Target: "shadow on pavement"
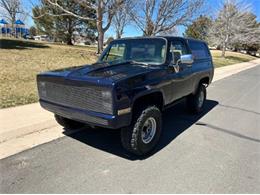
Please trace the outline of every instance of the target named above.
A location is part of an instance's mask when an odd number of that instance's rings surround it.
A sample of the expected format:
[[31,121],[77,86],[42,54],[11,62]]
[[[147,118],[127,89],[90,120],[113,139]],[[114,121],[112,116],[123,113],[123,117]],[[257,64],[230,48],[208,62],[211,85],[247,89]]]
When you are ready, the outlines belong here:
[[19,40],[7,39],[1,39],[0,42],[0,48],[5,49],[18,49],[23,50],[23,49],[40,48],[49,48],[49,46],[44,44],[45,43],[41,43],[32,41]]
[[205,123],[203,123],[199,122],[201,123],[196,123],[196,125],[200,125],[210,128],[212,130],[216,130],[230,135],[244,139],[256,142],[256,143],[260,143],[260,140],[258,139],[247,136],[240,133],[238,133],[234,131],[227,129],[222,128],[217,126]]
[[204,110],[200,115],[192,115],[187,112],[184,101],[165,111],[163,114],[163,129],[161,138],[158,145],[152,153],[148,155],[143,157],[139,157],[131,154],[125,151],[121,145],[120,138],[120,130],[114,130],[101,128],[91,129],[84,129],[81,131],[68,135],[66,135],[70,137],[88,145],[93,147],[104,151],[121,157],[130,160],[143,160],[155,154],[172,142],[173,140],[195,123],[201,118],[213,109],[219,103],[212,100],[206,100]]

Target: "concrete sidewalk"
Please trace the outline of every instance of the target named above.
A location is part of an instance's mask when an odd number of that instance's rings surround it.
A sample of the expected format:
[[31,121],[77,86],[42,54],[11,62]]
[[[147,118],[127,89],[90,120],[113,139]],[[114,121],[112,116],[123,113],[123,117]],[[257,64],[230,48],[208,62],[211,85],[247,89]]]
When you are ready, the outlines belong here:
[[247,69],[252,68],[260,64],[260,59],[258,59],[248,62],[241,63],[227,66],[222,67],[218,68],[215,69],[215,73],[214,75],[213,82],[224,78],[240,72]]
[[[63,128],[56,123],[54,119],[53,114],[42,109],[38,103],[32,104],[10,108],[0,110],[0,159],[7,157],[14,154],[44,143],[51,141],[60,137],[64,136],[63,132]],[[260,64],[260,59],[258,59],[253,61],[232,65],[219,68],[215,69],[215,73],[214,77],[213,82],[219,80],[237,73],[247,69],[252,68]],[[74,133],[74,131],[69,133]]]
[[22,136],[30,134],[35,132],[36,131],[40,131],[55,126],[56,124],[53,119],[53,114],[45,110],[40,107],[39,103],[36,103],[32,104],[21,106],[14,107],[0,110],[1,123],[0,124],[0,143],[6,142],[7,141],[11,139],[18,138]]

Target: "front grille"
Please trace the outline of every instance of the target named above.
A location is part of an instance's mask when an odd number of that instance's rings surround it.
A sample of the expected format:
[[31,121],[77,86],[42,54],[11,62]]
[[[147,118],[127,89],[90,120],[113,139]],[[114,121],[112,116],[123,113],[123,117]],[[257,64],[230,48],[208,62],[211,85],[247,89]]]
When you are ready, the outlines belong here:
[[91,86],[85,87],[87,86],[78,86],[66,85],[49,82],[41,82],[41,80],[38,84],[39,95],[41,99],[65,106],[92,111],[102,113],[109,114],[113,114],[112,105],[112,97],[107,96],[103,97],[102,91],[108,91],[108,89],[106,88]]

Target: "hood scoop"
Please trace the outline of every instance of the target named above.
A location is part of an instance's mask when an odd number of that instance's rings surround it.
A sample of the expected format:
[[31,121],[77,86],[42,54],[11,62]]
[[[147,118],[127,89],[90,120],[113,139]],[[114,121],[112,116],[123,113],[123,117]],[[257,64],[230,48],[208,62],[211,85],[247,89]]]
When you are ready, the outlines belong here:
[[143,72],[147,68],[140,65],[133,65],[129,63],[122,63],[118,64],[110,65],[94,69],[88,72],[87,75],[97,77],[110,77],[114,78],[115,77],[119,78],[124,77],[130,74],[135,74],[139,72]]
[[149,71],[148,67],[141,64],[132,64],[128,62],[124,62],[126,63],[121,63],[110,65],[112,64],[104,63],[98,63],[88,66],[86,66],[80,69],[72,71],[72,73],[68,76],[72,77],[85,78],[83,77],[90,78],[100,78],[100,79],[104,78],[108,79],[117,80],[131,76]]

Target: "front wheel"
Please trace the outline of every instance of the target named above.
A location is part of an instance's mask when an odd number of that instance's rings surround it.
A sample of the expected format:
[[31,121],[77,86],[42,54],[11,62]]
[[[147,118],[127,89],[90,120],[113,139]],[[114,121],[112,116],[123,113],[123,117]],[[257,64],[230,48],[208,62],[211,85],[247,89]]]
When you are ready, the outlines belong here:
[[200,84],[196,92],[197,93],[193,95],[193,94],[188,96],[187,101],[187,105],[189,109],[191,112],[196,114],[200,113],[203,109],[204,104],[206,99],[206,89],[205,85],[201,84]]
[[131,126],[122,129],[121,132],[121,141],[124,148],[130,152],[133,153],[137,155],[142,155],[146,154],[154,149],[154,148],[158,142],[161,134],[162,126],[161,112],[160,111],[156,106],[150,106],[134,117],[138,119],[136,119]]

